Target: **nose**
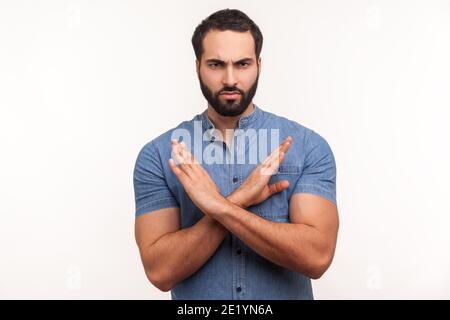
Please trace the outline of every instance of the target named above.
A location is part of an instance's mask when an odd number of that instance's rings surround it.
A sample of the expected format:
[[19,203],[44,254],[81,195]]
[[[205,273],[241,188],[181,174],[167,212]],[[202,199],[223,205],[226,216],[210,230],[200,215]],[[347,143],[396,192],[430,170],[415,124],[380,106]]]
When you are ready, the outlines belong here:
[[226,69],[222,83],[225,86],[232,87],[236,86],[237,82],[236,76],[234,72],[233,67],[232,65],[229,65]]

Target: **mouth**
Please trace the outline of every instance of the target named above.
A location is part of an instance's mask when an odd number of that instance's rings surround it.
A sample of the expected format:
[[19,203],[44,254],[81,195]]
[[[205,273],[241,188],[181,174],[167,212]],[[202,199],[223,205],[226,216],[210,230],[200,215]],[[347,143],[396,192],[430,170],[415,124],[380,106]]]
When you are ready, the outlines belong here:
[[220,93],[220,96],[225,98],[226,99],[237,99],[240,95],[240,93],[238,92],[232,91],[234,92],[224,92]]

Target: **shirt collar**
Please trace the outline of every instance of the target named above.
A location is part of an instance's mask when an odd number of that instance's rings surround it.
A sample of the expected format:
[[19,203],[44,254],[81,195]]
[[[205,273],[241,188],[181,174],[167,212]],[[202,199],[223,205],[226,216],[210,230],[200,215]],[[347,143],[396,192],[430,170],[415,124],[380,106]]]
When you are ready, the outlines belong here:
[[[235,129],[247,129],[247,128],[252,126],[261,115],[262,111],[257,105],[253,103],[254,109],[253,107],[253,111],[249,114],[241,117],[240,118],[238,122],[238,127]],[[207,108],[201,115],[202,123],[204,131],[205,130],[212,131],[215,129],[214,125],[209,118],[207,114]]]

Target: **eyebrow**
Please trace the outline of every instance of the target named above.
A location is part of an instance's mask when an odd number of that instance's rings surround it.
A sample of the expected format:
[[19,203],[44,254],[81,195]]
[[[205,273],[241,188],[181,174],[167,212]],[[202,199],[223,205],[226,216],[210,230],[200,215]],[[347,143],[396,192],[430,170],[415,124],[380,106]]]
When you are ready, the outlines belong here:
[[[204,62],[209,63],[227,64],[225,62],[225,61],[218,59],[208,59]],[[247,58],[243,58],[235,62],[234,63],[234,64],[245,63],[249,63],[253,61],[253,59],[248,57]]]

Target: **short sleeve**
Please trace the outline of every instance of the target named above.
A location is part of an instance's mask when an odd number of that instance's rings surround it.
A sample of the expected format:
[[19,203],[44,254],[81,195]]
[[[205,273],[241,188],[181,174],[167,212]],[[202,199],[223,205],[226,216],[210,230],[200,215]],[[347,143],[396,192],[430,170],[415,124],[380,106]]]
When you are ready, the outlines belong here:
[[164,208],[175,207],[180,207],[174,196],[168,187],[165,177],[160,157],[158,152],[152,142],[150,142],[143,147],[138,156],[135,165],[133,178],[135,197],[135,213],[136,217],[149,212]]
[[307,139],[305,145],[306,152],[303,170],[295,187],[293,193],[309,193],[324,197],[325,198],[336,204],[336,169],[335,158],[329,145],[324,138],[312,130],[311,133]]

